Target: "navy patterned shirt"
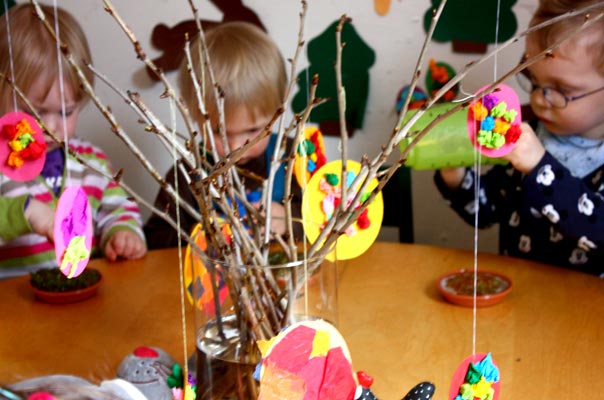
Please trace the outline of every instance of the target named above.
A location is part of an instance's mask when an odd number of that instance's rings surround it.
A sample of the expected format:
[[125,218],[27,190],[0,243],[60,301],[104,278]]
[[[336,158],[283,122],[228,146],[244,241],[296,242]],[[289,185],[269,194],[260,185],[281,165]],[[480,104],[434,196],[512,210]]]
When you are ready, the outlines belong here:
[[478,227],[483,228],[500,223],[499,246],[502,254],[533,260],[548,264],[565,267],[604,277],[604,163],[582,178],[577,178],[547,151],[539,164],[528,174],[522,174],[511,165],[493,167],[479,178],[480,191],[476,202],[474,188],[476,177],[473,169],[467,168],[462,184],[456,191],[448,189],[438,171],[435,176],[435,183],[443,196],[463,219],[471,225],[475,224],[475,211],[479,208]]

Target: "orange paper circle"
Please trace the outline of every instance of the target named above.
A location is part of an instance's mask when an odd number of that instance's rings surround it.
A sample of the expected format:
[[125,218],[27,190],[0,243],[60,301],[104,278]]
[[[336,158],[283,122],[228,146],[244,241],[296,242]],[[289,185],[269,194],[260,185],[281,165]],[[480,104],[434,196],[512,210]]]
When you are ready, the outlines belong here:
[[[297,148],[294,163],[294,173],[298,183],[301,188],[305,188],[314,173],[322,167],[322,164],[317,166],[316,170],[311,174],[308,170],[308,166],[309,156],[301,156]],[[323,136],[320,130],[314,127],[308,127],[304,129],[303,135],[305,140],[310,140],[316,134],[315,153],[320,154],[325,158],[325,148]]]
[[[306,235],[310,242],[315,242],[327,220],[322,204],[327,195],[320,187],[322,179],[328,174],[336,174],[340,180],[339,187],[341,187],[342,160],[337,160],[326,164],[314,174],[308,184],[304,193],[302,215]],[[353,235],[349,236],[345,233],[338,238],[335,250],[326,257],[330,260],[355,258],[365,252],[375,241],[379,233],[383,218],[383,199],[380,191],[367,208],[370,224],[365,230],[357,227]],[[361,168],[361,164],[355,161],[348,160],[347,165],[347,170],[358,174]],[[368,186],[366,192],[371,192],[378,184],[378,179],[372,179]]]

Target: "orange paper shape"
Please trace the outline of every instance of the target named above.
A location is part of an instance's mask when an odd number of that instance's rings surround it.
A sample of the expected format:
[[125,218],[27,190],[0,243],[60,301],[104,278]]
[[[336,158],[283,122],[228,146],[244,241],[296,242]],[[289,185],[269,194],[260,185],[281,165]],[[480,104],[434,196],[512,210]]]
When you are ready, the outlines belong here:
[[[184,262],[184,278],[185,290],[188,300],[205,314],[211,316],[215,314],[215,310],[214,291],[217,290],[219,303],[222,304],[228,296],[228,287],[224,279],[224,272],[220,266],[216,264],[211,267],[214,268],[213,274],[209,271],[200,255],[189,245],[187,245]],[[201,224],[198,223],[194,228],[190,236],[202,251],[206,251],[208,246],[205,234],[201,229]],[[230,235],[228,225],[222,225],[223,232],[228,238]],[[212,284],[212,276],[214,276],[214,284]]]
[[294,174],[299,185],[303,190],[311,178],[327,161],[323,136],[320,130],[314,127],[306,127],[303,133],[304,139],[299,145],[296,154],[294,164]]

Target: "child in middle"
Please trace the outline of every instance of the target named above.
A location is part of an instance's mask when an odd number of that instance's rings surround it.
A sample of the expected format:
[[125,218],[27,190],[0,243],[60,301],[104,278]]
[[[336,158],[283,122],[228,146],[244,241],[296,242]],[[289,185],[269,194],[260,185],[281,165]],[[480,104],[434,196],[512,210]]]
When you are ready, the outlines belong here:
[[[250,23],[240,22],[222,23],[206,33],[206,42],[216,82],[224,93],[225,130],[230,151],[236,150],[259,135],[270,121],[276,111],[282,104],[287,82],[285,63],[276,45],[265,32]],[[272,134],[252,147],[237,164],[239,170],[264,179],[268,177],[270,162],[275,150],[276,135]],[[178,234],[175,229],[160,217],[154,214],[144,226],[149,248],[175,247],[178,243]],[[285,232],[283,199],[285,184],[283,163],[274,181],[271,210],[271,230],[281,233]],[[182,96],[199,127],[203,124],[203,118],[200,114],[196,95],[185,61],[179,76],[179,84]],[[211,83],[206,73],[205,103],[212,124],[217,151],[220,157],[227,154],[218,131],[218,112]],[[169,215],[176,221],[176,210],[173,199],[162,188],[155,199],[155,207],[161,210],[168,210]],[[196,201],[185,178],[179,169],[178,188],[180,199],[196,207]],[[301,190],[294,178],[291,183],[292,199],[292,215],[299,218],[301,210]],[[198,222],[181,207],[180,214],[181,229],[185,232],[190,232]],[[262,180],[246,177],[245,184],[247,189],[253,192],[262,188]],[[192,51],[192,68],[199,71],[200,61],[198,52]],[[165,180],[174,187],[174,172],[173,167],[166,175]],[[288,137],[284,155],[289,154],[293,141]],[[197,37],[190,46],[197,49]]]

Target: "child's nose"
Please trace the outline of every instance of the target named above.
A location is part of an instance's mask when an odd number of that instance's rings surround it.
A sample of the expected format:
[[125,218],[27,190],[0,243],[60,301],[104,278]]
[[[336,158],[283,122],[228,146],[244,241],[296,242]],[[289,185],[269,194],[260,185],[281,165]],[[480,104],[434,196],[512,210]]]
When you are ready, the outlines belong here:
[[61,125],[62,127],[61,121],[61,117],[59,116],[51,115],[47,115],[42,118],[43,123],[47,126],[46,127],[57,136],[62,137],[63,133],[63,132],[60,131]]
[[531,92],[531,101],[534,105],[539,107],[544,108],[550,107],[550,104],[545,97],[543,90],[539,89],[537,89]]

